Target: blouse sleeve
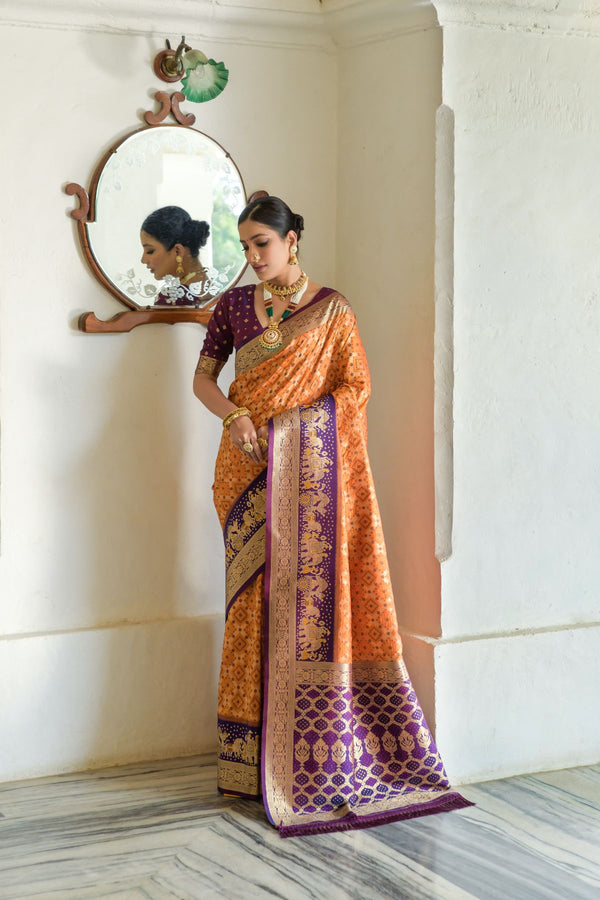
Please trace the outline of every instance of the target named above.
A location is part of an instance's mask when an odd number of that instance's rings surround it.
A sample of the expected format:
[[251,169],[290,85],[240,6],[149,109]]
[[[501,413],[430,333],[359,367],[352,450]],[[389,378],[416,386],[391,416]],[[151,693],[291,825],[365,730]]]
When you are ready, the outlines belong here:
[[228,292],[222,296],[216,305],[212,316],[207,327],[207,331],[196,369],[196,374],[206,374],[216,378],[231,354],[234,346],[234,340],[230,322],[229,309],[231,294]]

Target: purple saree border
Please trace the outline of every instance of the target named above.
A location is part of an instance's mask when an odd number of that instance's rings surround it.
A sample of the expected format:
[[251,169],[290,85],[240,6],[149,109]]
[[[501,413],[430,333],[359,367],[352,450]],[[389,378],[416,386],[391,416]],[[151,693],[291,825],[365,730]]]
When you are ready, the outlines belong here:
[[[352,665],[349,674],[335,668],[328,630],[333,620],[327,607],[335,602],[338,499],[337,420],[334,397],[328,396],[309,406],[289,410],[269,422],[269,458],[266,493],[263,722],[260,760],[262,797],[268,819],[282,838],[355,829],[460,809],[474,805],[451,788],[405,669],[391,674],[375,666],[368,678],[352,681]],[[312,502],[311,518],[305,519],[299,508]],[[318,586],[301,585],[313,572]],[[301,541],[311,522],[313,528],[306,545]],[[298,643],[299,623],[306,627],[302,642]],[[335,453],[331,454],[330,427],[333,431]],[[319,563],[323,563],[328,578],[321,577]],[[327,511],[334,514],[332,533]]]
[[[267,474],[264,468],[253,480],[238,498],[233,505],[227,516],[223,530],[223,537],[227,554],[227,534],[231,524],[235,517],[239,515],[245,508],[248,496],[252,492],[263,488],[261,482],[265,482],[266,487]],[[227,617],[234,603],[245,589],[257,576],[265,567],[264,560],[237,588],[235,593],[226,605],[225,615]],[[248,537],[251,539],[264,523],[258,522]],[[229,561],[226,558],[226,572],[233,560]]]
[[258,486],[261,480],[265,479],[266,470],[263,468],[237,499],[231,508],[226,518],[224,527],[223,528],[223,533],[225,537],[227,531],[230,526],[232,519],[244,505],[246,501],[246,496]]
[[[323,471],[319,490],[327,499],[326,507],[319,511],[318,517],[323,537],[329,540],[329,545],[323,544],[321,550],[323,557],[318,565],[312,564],[313,572],[316,568],[320,577],[324,578],[328,585],[320,599],[319,610],[320,617],[319,625],[326,629],[326,635],[316,652],[303,652],[300,645],[301,621],[306,605],[306,599],[301,588],[299,579],[296,594],[296,660],[309,659],[325,662],[333,662],[335,616],[334,612],[336,575],[336,536],[338,493],[337,424],[335,400],[332,395],[327,395],[319,400],[319,405],[330,416],[325,433],[321,438],[324,445],[322,458],[330,463],[330,468]],[[306,422],[302,412],[304,408],[300,408],[300,454],[310,441],[309,435],[310,423]],[[303,529],[310,530],[306,509],[299,503],[299,519],[298,524],[299,534]]]
[[274,424],[272,418],[268,424],[269,433],[268,444],[268,455],[266,501],[265,571],[264,586],[264,633],[263,656],[263,703],[260,766],[261,785],[263,800],[267,817],[271,824],[275,825],[267,804],[267,794],[265,786],[266,730],[264,726],[267,719],[269,678],[269,614],[271,559],[271,519],[270,514],[272,497],[274,432]]
[[401,820],[421,817],[468,808],[476,804],[465,799],[457,792],[444,793],[438,800],[432,799],[411,807],[403,809],[398,809],[362,816],[350,813],[336,821],[322,822],[316,822],[286,826],[279,826],[279,833],[282,838],[315,834],[346,830],[355,830],[390,823]]

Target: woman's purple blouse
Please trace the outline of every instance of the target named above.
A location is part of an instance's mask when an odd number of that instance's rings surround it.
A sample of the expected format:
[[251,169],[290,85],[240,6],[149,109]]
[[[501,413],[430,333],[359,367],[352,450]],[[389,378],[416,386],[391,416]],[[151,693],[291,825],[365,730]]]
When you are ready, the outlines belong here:
[[258,321],[254,307],[254,284],[232,289],[223,294],[215,306],[213,314],[207,326],[207,332],[201,352],[201,356],[207,356],[224,363],[229,357],[235,348],[236,350],[263,330],[263,326]]

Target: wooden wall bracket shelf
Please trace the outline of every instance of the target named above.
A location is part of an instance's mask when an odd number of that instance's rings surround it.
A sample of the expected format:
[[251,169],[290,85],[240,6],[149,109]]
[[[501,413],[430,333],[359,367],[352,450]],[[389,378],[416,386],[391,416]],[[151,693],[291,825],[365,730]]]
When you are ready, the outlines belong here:
[[146,310],[130,310],[119,313],[107,320],[101,320],[92,312],[83,313],[79,318],[79,329],[87,333],[126,333],[141,325],[148,324],[175,324],[179,322],[193,322],[206,325],[212,316],[212,308],[183,308],[176,310],[150,308]]

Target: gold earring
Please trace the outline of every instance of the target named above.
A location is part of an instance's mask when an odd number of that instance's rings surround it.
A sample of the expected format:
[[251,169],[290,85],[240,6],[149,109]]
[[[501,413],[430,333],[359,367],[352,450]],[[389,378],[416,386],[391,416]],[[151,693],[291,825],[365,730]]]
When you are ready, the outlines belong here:
[[182,265],[182,256],[178,255],[176,255],[176,260],[177,264],[176,273],[177,277],[181,278],[184,274],[184,269]]
[[298,261],[296,255],[298,247],[295,245],[290,248],[291,257],[290,255],[289,264],[290,266],[297,265]]

